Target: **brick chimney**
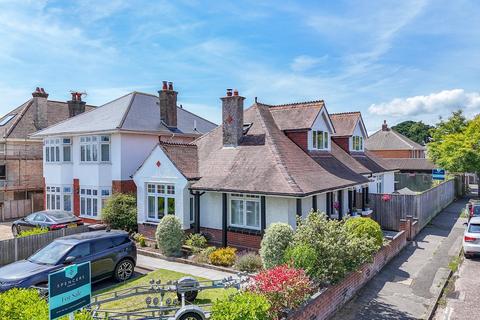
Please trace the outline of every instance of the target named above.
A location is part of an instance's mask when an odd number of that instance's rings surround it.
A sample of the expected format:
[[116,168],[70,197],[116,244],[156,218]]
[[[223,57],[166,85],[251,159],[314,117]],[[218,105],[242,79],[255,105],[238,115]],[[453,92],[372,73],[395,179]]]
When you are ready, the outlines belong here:
[[71,100],[67,101],[69,112],[69,117],[73,117],[84,112],[85,112],[85,108],[86,102],[82,100],[82,93],[78,92],[71,92],[72,98]]
[[386,121],[385,119],[382,125],[382,131],[389,131],[389,129]]
[[227,89],[226,96],[221,98],[222,102],[222,117],[223,139],[223,143],[224,147],[237,147],[243,135],[243,111],[244,97],[238,95],[238,91],[234,90],[232,94],[232,89]]
[[162,90],[158,91],[159,95],[160,115],[161,121],[167,126],[171,128],[177,128],[177,96],[178,92],[174,91],[172,82],[163,81]]
[[38,131],[45,128],[48,127],[48,106],[47,101],[48,95],[43,88],[37,87],[35,91],[32,94],[33,99],[34,117],[34,124]]

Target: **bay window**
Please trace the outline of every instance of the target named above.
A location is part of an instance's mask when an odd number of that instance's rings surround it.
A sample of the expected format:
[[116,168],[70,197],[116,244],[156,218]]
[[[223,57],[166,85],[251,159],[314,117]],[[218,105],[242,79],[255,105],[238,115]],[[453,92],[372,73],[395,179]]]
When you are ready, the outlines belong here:
[[97,162],[99,161],[104,162],[110,162],[110,136],[84,136],[80,138],[80,162]]
[[260,197],[255,195],[231,194],[230,199],[230,214],[229,225],[233,227],[245,228],[250,229],[260,229]]
[[92,218],[98,217],[99,213],[106,204],[106,200],[110,197],[111,193],[110,188],[101,188],[97,189],[95,188],[81,187],[80,190],[80,215],[87,217],[94,217]]
[[313,149],[324,150],[329,148],[329,136],[328,132],[324,131],[314,130],[312,132],[312,143]]
[[363,151],[363,137],[361,136],[352,136],[352,150],[355,151]]
[[45,139],[44,144],[44,156],[45,162],[51,163],[54,162],[71,162],[71,138],[54,138],[52,139]]
[[161,184],[147,183],[147,219],[153,221],[158,221],[162,218],[167,214],[175,215],[175,186],[170,184]]

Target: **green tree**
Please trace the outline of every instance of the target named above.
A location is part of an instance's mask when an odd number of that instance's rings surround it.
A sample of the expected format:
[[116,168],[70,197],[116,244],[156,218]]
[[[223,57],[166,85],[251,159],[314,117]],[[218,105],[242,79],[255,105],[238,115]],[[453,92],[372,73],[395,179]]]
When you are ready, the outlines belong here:
[[408,120],[410,121],[405,121],[398,124],[392,127],[392,129],[398,132],[412,140],[418,143],[423,145],[429,142],[430,138],[430,131],[433,127],[429,125],[425,124],[421,121],[417,121],[419,122]]
[[[451,117],[446,121],[441,121],[432,132],[433,141],[427,145],[428,149],[428,156],[439,166],[451,172],[466,172],[475,173],[480,179],[480,114],[470,121],[466,120],[461,111],[453,113]],[[479,183],[479,196],[480,194],[480,181]]]
[[135,232],[137,229],[137,220],[136,197],[130,194],[114,193],[106,202],[106,204],[102,211],[102,220],[107,224],[113,229],[119,229],[124,230],[130,232]]

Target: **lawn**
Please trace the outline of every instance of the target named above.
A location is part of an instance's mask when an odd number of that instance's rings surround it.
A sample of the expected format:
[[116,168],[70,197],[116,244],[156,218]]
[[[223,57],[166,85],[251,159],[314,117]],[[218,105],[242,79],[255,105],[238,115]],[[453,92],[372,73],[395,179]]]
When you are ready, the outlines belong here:
[[[174,281],[186,276],[190,276],[190,275],[168,270],[160,269],[143,276],[113,287],[95,292],[94,295],[102,294],[102,298],[113,297],[113,292],[138,286],[150,285],[150,280],[153,279],[156,281],[160,279],[162,284],[166,284],[169,281]],[[119,312],[130,311],[138,311],[143,309],[147,306],[145,301],[147,297],[155,297],[154,294],[143,294],[140,295],[124,298],[102,304],[100,309]],[[227,296],[235,292],[237,290],[232,288],[226,289],[219,288],[221,289],[211,289],[199,292],[194,304],[211,304],[216,300]],[[165,299],[169,298],[173,299],[177,298],[175,293],[169,293],[165,295]],[[193,277],[200,281],[208,279]],[[159,294],[155,296],[161,298]]]

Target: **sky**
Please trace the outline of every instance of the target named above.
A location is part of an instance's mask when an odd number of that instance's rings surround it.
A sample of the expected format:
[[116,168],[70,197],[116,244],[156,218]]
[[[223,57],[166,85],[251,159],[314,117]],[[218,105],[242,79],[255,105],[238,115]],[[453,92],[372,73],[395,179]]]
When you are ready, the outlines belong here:
[[407,0],[393,1],[203,1],[187,0],[165,1],[41,1],[0,1],[0,114],[4,114],[30,98],[36,86],[43,87],[50,95],[49,99],[64,101],[69,99],[71,90],[88,92],[84,99],[90,104],[101,105],[131,91],[138,91],[157,94],[163,80],[173,81],[183,107],[217,123],[221,122],[221,98],[227,88],[237,88],[246,99],[246,107],[257,97],[260,102],[274,104],[323,99],[330,113],[353,111],[361,111],[369,133],[379,129],[384,119],[391,125],[406,120],[421,120],[429,124],[437,123],[439,116],[447,117],[453,109],[463,108],[469,118],[480,112],[480,1]]

